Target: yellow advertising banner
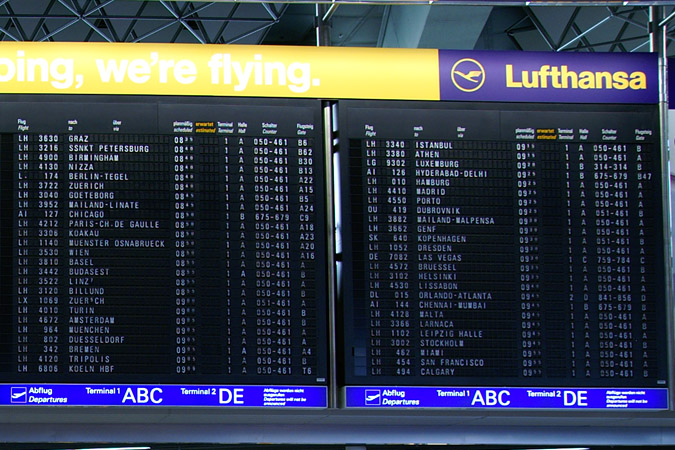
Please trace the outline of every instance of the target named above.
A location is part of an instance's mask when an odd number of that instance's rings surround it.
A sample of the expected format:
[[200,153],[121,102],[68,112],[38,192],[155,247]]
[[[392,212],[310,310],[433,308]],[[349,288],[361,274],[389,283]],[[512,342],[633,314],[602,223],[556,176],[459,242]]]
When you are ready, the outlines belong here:
[[270,97],[349,98],[439,100],[439,67],[437,50],[321,47],[250,46],[228,45],[171,44],[24,42],[2,42],[0,46],[0,93],[189,95]]

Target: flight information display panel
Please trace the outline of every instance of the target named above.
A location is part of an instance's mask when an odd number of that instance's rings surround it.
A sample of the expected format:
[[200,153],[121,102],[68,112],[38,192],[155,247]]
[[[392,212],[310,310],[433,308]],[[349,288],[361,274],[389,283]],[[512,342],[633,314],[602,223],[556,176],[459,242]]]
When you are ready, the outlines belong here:
[[106,97],[4,96],[0,105],[0,255],[1,279],[0,375],[2,403],[124,405],[129,404],[326,407],[327,341],[325,182],[320,101],[185,99],[166,97]]
[[392,102],[340,102],[339,124],[344,325],[344,366],[345,405],[358,407],[667,408],[667,350],[661,158],[656,106],[507,104]]

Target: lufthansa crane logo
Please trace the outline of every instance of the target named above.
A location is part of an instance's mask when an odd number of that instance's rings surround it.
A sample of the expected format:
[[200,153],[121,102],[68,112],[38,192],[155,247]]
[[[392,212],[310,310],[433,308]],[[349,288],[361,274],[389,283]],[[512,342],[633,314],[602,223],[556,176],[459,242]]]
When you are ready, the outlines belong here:
[[485,80],[485,71],[482,65],[474,59],[470,58],[464,58],[459,60],[452,66],[451,73],[451,80],[455,87],[464,92],[474,92],[481,88]]

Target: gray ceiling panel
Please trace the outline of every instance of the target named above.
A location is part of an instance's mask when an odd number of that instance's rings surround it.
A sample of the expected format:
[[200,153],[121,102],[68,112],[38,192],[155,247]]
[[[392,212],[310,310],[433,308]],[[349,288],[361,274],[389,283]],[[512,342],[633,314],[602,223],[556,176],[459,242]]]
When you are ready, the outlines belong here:
[[480,50],[519,50],[515,38],[507,31],[520,21],[525,21],[527,18],[522,8],[502,7],[493,7],[481,34],[476,43],[475,49]]
[[546,42],[538,30],[527,30],[519,33],[518,37],[518,41],[522,50],[527,51],[550,51],[550,50]]
[[315,45],[316,39],[314,25],[315,6],[310,4],[296,4],[288,4],[280,19],[274,26],[270,27],[264,42],[268,44],[307,45]]
[[492,7],[453,7],[438,5],[433,5],[425,26],[419,47],[424,48],[440,48],[473,50],[492,11]]
[[555,43],[559,43],[562,39],[565,32],[566,34],[567,25],[570,19],[573,19],[578,12],[579,8],[573,7],[560,7],[556,8],[540,7],[532,7],[531,12],[546,32]]
[[385,11],[387,7],[383,5],[341,5],[332,17],[332,45],[339,46],[370,47],[376,47]]
[[388,15],[383,19],[384,35],[381,47],[398,48],[415,48],[422,47],[420,42],[423,32],[427,29],[428,19],[436,14],[435,7],[433,12],[431,5],[395,5],[390,7]]

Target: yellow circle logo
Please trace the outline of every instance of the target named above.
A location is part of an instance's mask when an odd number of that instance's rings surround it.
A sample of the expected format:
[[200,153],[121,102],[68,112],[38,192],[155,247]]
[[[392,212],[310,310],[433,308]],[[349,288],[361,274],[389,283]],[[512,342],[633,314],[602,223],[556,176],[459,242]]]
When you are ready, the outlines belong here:
[[452,67],[451,72],[451,79],[455,87],[464,92],[473,92],[481,88],[485,80],[485,71],[482,65],[474,59],[470,58],[459,59]]

